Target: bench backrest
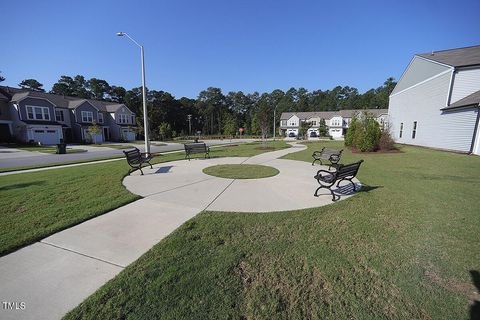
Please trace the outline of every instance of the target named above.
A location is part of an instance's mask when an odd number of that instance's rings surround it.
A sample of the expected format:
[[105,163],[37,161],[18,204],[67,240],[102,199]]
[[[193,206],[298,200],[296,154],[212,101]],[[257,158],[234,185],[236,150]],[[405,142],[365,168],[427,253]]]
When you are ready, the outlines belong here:
[[339,165],[337,168],[336,175],[336,179],[341,179],[349,177],[355,177],[358,171],[361,164],[362,164],[363,160],[354,163],[343,165]]
[[321,158],[327,159],[327,160],[332,156],[340,156],[343,150],[329,149],[323,148],[321,151]]
[[129,162],[135,161],[141,158],[141,154],[139,149],[137,148],[135,148],[131,150],[124,150],[123,153],[125,154],[127,161],[127,162],[131,163]]
[[200,151],[206,151],[206,144],[204,143],[193,143],[191,144],[184,144],[185,150],[186,151],[190,152],[193,151],[193,152]]

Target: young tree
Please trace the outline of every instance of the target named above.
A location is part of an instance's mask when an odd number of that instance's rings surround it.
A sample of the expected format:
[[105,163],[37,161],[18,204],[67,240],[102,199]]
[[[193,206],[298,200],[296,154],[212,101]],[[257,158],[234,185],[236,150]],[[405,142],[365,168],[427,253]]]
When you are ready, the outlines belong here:
[[300,123],[298,137],[299,138],[302,136],[305,141],[308,137],[308,130],[312,127],[312,123],[310,121],[304,120],[300,120]]
[[162,141],[166,140],[172,137],[172,131],[171,127],[169,123],[164,122],[160,124],[160,125],[158,128],[159,134]]
[[91,138],[93,143],[98,143],[98,141],[97,140],[102,131],[101,127],[94,121],[93,121],[92,125],[89,127],[88,132]]
[[319,136],[324,137],[326,137],[328,133],[328,130],[325,121],[325,119],[321,118],[319,124]]
[[38,81],[34,79],[25,79],[21,83],[17,84],[23,89],[28,89],[34,91],[41,92],[45,92],[45,90],[43,88],[43,84],[42,84]]
[[227,114],[224,124],[223,130],[224,134],[232,137],[236,134],[237,130],[237,125],[236,118],[231,114]]

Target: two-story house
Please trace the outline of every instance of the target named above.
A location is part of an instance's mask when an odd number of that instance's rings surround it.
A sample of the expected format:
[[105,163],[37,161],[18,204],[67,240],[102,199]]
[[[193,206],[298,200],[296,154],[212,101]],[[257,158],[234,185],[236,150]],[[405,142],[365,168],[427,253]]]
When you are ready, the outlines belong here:
[[388,109],[368,109],[366,110],[343,110],[335,111],[313,112],[285,112],[281,114],[280,121],[280,126],[279,130],[281,135],[288,136],[293,133],[296,137],[299,132],[301,122],[308,122],[310,126],[308,130],[308,136],[309,138],[314,131],[316,136],[320,134],[319,130],[322,121],[324,121],[328,134],[335,139],[341,139],[345,135],[351,120],[355,115],[364,111],[374,114],[374,115],[382,127],[388,123]]
[[480,154],[480,128],[479,123],[480,115],[479,111],[480,101],[480,45],[462,48],[418,54],[413,57],[390,96],[389,107],[389,115],[392,126],[393,136],[396,142],[476,154]]
[[[0,87],[0,93],[7,98],[3,102],[8,112],[10,134],[16,139],[25,142],[38,142],[44,144],[56,144],[62,140],[66,142],[89,142],[100,143],[106,141],[131,141],[135,139],[135,114],[123,104],[79,98],[5,87]],[[93,125],[97,125],[100,130],[96,133],[91,129]]]

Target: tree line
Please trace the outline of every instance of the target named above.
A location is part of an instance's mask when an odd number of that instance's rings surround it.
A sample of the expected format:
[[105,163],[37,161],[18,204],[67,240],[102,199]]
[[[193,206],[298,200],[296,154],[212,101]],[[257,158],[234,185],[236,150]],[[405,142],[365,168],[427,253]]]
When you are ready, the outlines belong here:
[[[239,91],[232,91],[225,94],[220,88],[210,87],[200,92],[195,99],[184,97],[178,99],[166,91],[147,90],[147,105],[151,136],[156,139],[192,135],[199,131],[204,135],[236,135],[240,127],[244,128],[244,133],[250,135],[270,135],[273,131],[273,121],[275,108],[277,125],[282,112],[323,111],[330,111],[346,109],[363,109],[388,108],[388,102],[389,96],[396,84],[394,78],[389,77],[379,88],[373,88],[361,94],[357,88],[346,86],[338,86],[329,90],[319,90],[309,91],[304,88],[291,88],[285,92],[277,88],[271,92],[259,93],[260,92],[246,93]],[[137,115],[139,131],[143,131],[142,92],[141,87],[133,88],[128,90],[120,86],[111,85],[105,80],[95,78],[87,79],[79,74],[73,77],[63,75],[52,87],[48,93],[92,99],[122,103],[126,104]],[[25,79],[18,86],[31,90],[45,92],[42,84],[34,79]],[[187,115],[191,115],[190,124]]]

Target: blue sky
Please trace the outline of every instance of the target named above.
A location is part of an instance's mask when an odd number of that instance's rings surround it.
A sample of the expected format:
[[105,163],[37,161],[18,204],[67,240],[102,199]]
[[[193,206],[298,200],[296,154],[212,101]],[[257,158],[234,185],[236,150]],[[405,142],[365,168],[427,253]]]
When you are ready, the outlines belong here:
[[194,98],[202,90],[210,86],[220,87],[223,91],[266,92],[277,88],[286,90],[292,86],[326,90],[338,85],[356,86],[361,92],[380,85],[389,76],[399,78],[414,53],[419,53],[480,44],[480,1],[282,1],[259,0],[233,1],[101,1],[92,1],[5,1],[0,4],[2,15],[2,42],[0,53],[0,69],[7,80],[1,84],[14,86],[25,78],[35,78],[44,84],[47,90],[63,75],[83,75],[87,78],[95,77],[106,80],[112,85],[121,85],[128,89],[141,85],[139,49],[126,39],[114,36],[117,31],[125,31],[145,46],[147,86],[151,89],[168,91],[177,97],[185,96]]

